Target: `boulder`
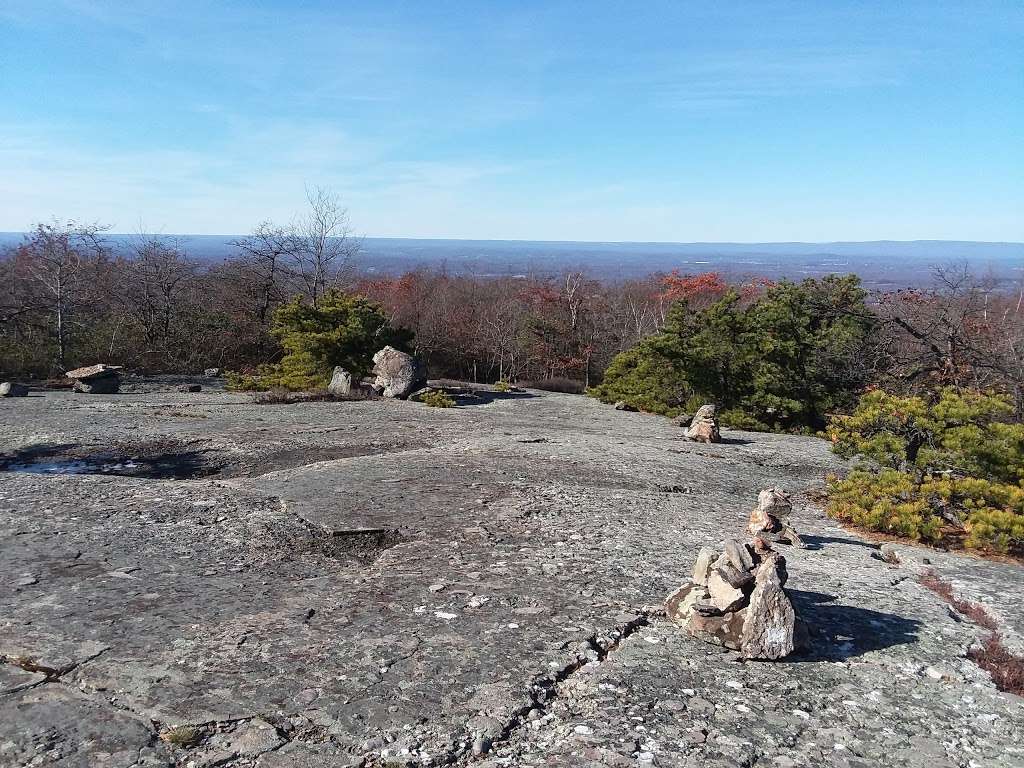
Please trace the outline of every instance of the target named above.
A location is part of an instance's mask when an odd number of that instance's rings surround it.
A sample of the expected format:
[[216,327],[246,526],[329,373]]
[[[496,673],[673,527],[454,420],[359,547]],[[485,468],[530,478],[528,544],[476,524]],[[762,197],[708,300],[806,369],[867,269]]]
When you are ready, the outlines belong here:
[[351,394],[352,386],[352,376],[347,370],[340,366],[336,366],[333,371],[332,377],[327,389],[330,394],[337,396],[347,396]]
[[694,415],[691,422],[701,420],[716,420],[716,406],[712,404],[705,404],[700,407]]
[[220,369],[215,367],[211,368],[204,369],[204,375],[207,377],[216,377],[220,376]]
[[383,397],[403,399],[426,384],[426,377],[421,364],[412,356],[387,345],[373,356],[375,380],[373,386]]
[[115,374],[84,380],[76,380],[73,387],[74,392],[92,394],[115,394],[119,392],[120,382],[120,377]]
[[746,658],[756,659],[777,660],[787,656],[800,648],[805,641],[805,636],[793,606],[783,587],[786,580],[785,561],[778,553],[773,552],[766,555],[756,572],[754,589],[751,595],[743,625],[741,651]]
[[0,383],[0,397],[26,397],[29,392],[28,386],[19,383],[11,382]]
[[718,616],[711,616],[694,613],[687,625],[688,632],[696,638],[737,651],[741,650],[742,644],[742,634],[748,609],[744,608],[733,612],[728,612]]
[[688,439],[698,442],[709,443],[720,442],[721,438],[715,409],[715,405],[704,405],[698,409],[684,435]]
[[716,569],[718,574],[733,587],[741,589],[745,587],[753,581],[754,575],[749,571],[736,568],[730,564],[720,568]]
[[79,368],[66,372],[65,377],[81,381],[87,381],[98,378],[102,378],[118,374],[123,368],[123,366],[115,366],[104,364],[95,364],[95,365]]

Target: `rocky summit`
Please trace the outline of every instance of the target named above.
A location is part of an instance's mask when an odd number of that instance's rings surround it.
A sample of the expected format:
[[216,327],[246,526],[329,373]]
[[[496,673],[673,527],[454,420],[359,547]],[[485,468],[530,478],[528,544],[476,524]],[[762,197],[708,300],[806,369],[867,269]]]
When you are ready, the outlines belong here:
[[[219,379],[201,379],[202,392],[182,392],[181,380],[123,380],[120,395],[54,391],[0,400],[0,766],[175,766],[249,768],[434,765],[521,766],[915,766],[1024,766],[1024,700],[1000,691],[967,654],[987,633],[919,582],[926,569],[963,599],[984,607],[1007,646],[1021,650],[1020,566],[897,544],[887,550],[831,522],[819,506],[824,476],[844,468],[821,439],[721,430],[721,441],[693,442],[667,419],[614,408],[577,395],[483,390],[453,409],[396,399],[258,404],[249,395],[223,393]],[[804,650],[779,649],[772,625],[739,626],[741,651],[703,641],[665,615],[666,599],[692,578],[724,609],[755,611],[792,626],[790,607],[808,629]],[[773,541],[770,554],[746,548],[751,524],[773,531],[784,522],[799,532],[803,548]]]

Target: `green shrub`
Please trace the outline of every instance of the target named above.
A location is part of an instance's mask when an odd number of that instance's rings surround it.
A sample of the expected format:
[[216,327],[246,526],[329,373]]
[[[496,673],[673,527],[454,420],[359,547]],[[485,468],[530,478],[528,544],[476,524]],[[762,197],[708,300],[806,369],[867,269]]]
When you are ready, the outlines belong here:
[[1008,399],[1002,396],[944,389],[933,404],[919,396],[903,397],[880,391],[869,392],[861,398],[852,415],[833,417],[827,431],[835,452],[844,457],[861,456],[882,466],[923,475],[927,473],[952,472],[961,476],[974,476],[1016,483],[1024,478],[1024,425],[997,421],[1009,417],[1013,409]]
[[606,371],[603,382],[588,393],[608,403],[621,400],[638,409],[673,416],[685,411],[687,402],[714,403],[736,423],[752,428],[800,431],[825,427],[826,414],[852,406],[857,393],[869,382],[863,347],[874,324],[857,277],[853,275],[775,284],[753,302],[732,289],[704,310],[693,311],[685,300],[673,304],[663,330],[615,357]]
[[456,407],[456,402],[452,397],[441,391],[432,391],[419,396],[419,401],[430,407],[447,408]]
[[931,543],[948,543],[1005,553],[1020,553],[1024,548],[1024,488],[1021,481],[1024,461],[1024,425],[996,421],[1011,414],[1010,403],[1001,396],[946,389],[932,402],[922,397],[901,397],[878,391],[865,394],[852,415],[833,418],[828,430],[835,452],[845,457],[861,457],[861,465],[846,478],[830,480],[828,511],[834,518],[866,528]]
[[514,388],[507,381],[503,380],[498,380],[493,386],[495,391],[503,393],[511,391]]
[[326,293],[315,308],[298,297],[275,310],[270,332],[280,341],[286,353],[278,364],[261,366],[255,376],[228,374],[228,388],[243,390],[262,390],[281,388],[293,391],[312,390],[326,386],[336,365],[344,366],[357,381],[371,370],[373,354],[387,344],[403,350],[411,339],[409,331],[391,328],[385,315],[378,305],[360,296],[331,291]]

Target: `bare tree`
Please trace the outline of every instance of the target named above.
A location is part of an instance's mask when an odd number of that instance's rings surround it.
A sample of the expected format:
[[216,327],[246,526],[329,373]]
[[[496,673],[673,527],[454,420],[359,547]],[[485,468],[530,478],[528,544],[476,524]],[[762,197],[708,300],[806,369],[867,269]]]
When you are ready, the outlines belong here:
[[40,288],[53,323],[53,334],[56,344],[55,367],[60,371],[66,370],[70,330],[75,312],[85,300],[89,282],[84,277],[84,273],[92,263],[105,255],[105,245],[101,234],[107,229],[96,224],[78,224],[73,221],[62,222],[55,220],[50,223],[41,223],[27,236],[19,251],[29,273]]
[[976,278],[966,265],[935,268],[933,287],[927,290],[904,290],[881,295],[877,302],[877,310],[889,332],[878,335],[880,367],[883,374],[894,379],[899,386],[912,391],[928,390],[936,386],[1002,390],[1013,396],[1019,413],[1024,414],[1024,317],[1018,297],[997,291],[993,279]]
[[361,243],[353,237],[348,219],[347,210],[343,208],[337,195],[322,187],[307,188],[308,211],[294,223],[289,234],[290,246],[288,254],[295,272],[299,278],[310,301],[315,306],[327,290],[352,278],[355,258]]
[[177,241],[154,235],[143,235],[133,246],[133,256],[129,263],[128,283],[122,293],[123,300],[131,316],[142,330],[148,348],[142,352],[148,355],[156,353],[167,359],[175,357],[176,339],[185,333],[185,328],[178,325],[186,321],[189,290],[197,269]]
[[275,225],[268,221],[258,224],[250,235],[233,241],[232,245],[242,253],[241,267],[254,282],[256,301],[255,314],[259,332],[265,329],[268,323],[271,308],[285,300],[287,294],[289,273],[286,263],[292,256],[296,244],[290,230]]

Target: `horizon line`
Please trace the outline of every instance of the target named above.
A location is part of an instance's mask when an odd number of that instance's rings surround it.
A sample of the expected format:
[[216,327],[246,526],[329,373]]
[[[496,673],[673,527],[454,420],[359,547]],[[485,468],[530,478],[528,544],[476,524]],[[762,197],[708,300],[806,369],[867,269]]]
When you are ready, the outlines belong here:
[[[347,235],[353,239],[427,241],[450,242],[515,243],[608,245],[677,245],[702,246],[815,245],[821,246],[859,244],[869,245],[884,244],[917,244],[940,243],[1024,246],[1024,241],[924,238],[904,239],[842,240],[775,240],[740,241],[736,240],[707,241],[583,240],[561,239],[426,237],[382,235]],[[156,232],[104,232],[106,236],[121,237],[138,237],[142,236],[223,238],[234,239],[246,237],[248,233],[199,233],[177,232],[166,233]],[[28,235],[32,230],[0,230],[0,235]]]

